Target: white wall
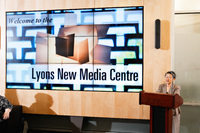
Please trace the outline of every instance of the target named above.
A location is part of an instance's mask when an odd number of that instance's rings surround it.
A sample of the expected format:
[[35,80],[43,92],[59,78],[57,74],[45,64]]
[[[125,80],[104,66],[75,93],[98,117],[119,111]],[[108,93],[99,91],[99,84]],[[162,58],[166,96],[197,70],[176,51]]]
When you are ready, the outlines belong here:
[[184,12],[182,11],[186,12],[185,11],[187,12],[200,11],[200,0],[175,0],[175,11],[178,12]]
[[184,104],[195,105],[200,105],[200,96],[199,98],[200,92],[200,0],[176,0],[175,3],[175,7],[176,13],[182,13],[180,14],[175,14],[175,36],[174,57],[174,68],[177,74],[177,78],[176,83],[180,85],[182,89],[181,90],[181,96],[182,96],[184,100]]

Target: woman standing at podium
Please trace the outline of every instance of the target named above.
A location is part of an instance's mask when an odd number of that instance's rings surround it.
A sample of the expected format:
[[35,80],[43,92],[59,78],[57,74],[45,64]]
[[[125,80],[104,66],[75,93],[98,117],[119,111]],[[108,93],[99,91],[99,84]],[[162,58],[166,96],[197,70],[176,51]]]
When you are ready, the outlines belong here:
[[[164,84],[160,84],[158,89],[157,92],[159,93],[163,93],[175,95],[176,94],[180,95],[180,88],[181,90],[180,86],[177,85],[173,83],[175,81],[176,77],[176,75],[174,71],[169,71],[167,72],[166,72],[164,76],[165,78],[165,82]],[[172,133],[179,133],[180,125],[180,107],[179,107],[175,109],[174,108],[172,113],[173,115],[172,129]]]

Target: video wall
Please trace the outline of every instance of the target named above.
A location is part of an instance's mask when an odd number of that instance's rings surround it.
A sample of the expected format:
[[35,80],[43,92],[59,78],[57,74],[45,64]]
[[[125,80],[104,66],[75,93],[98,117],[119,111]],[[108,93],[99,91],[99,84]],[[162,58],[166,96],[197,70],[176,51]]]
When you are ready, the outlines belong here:
[[127,7],[123,8],[102,8],[90,9],[56,10],[12,12],[6,12],[6,89],[35,89],[60,90],[83,91],[100,91],[123,92],[140,92],[143,88],[143,7]]

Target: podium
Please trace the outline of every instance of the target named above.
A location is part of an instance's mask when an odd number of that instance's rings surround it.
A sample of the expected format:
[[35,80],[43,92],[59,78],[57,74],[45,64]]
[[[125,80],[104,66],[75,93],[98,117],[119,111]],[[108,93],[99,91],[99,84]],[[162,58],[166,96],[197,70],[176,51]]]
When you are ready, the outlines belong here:
[[174,109],[182,105],[183,104],[183,100],[182,97],[177,94],[173,95],[169,94],[157,93],[150,93],[142,91],[141,90],[140,95],[139,104],[150,105],[150,133],[172,133],[172,109]]

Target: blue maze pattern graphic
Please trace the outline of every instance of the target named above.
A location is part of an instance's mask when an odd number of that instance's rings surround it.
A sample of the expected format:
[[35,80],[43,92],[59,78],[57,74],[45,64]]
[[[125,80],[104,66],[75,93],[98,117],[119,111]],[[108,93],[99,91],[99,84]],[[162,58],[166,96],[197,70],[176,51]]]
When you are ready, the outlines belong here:
[[[73,10],[63,10],[43,11],[21,12],[7,12],[7,56],[6,60],[7,66],[7,79],[6,84],[7,88],[32,89],[64,90],[94,91],[110,91],[137,92],[143,89],[142,85],[120,86],[118,90],[118,85],[110,85],[108,84],[104,85],[92,84],[77,84],[79,85],[70,84],[48,83],[48,79],[46,83],[33,83],[28,80],[30,77],[30,70],[26,69],[30,66],[36,64],[36,47],[37,33],[40,32],[57,36],[59,35],[59,30],[65,27],[66,24],[73,23],[73,19],[69,22],[65,22],[64,18],[69,14],[73,14],[77,17],[76,22],[76,26],[83,25],[94,25],[98,26],[104,25],[108,27],[106,31],[106,35],[93,36],[93,38],[98,37],[98,44],[105,44],[111,48],[109,54],[109,64],[114,65],[118,64],[127,65],[131,65],[138,64],[143,65],[143,7],[131,7],[127,8],[109,8],[95,9]],[[17,20],[13,19],[17,16],[24,18],[30,18],[27,16],[32,16],[34,19],[39,16],[44,20],[47,18],[53,18],[53,24],[46,22],[45,24],[23,25],[23,20]],[[11,21],[19,23],[15,25],[9,24]],[[97,29],[97,33],[102,31]],[[45,18],[41,17],[43,14]],[[48,71],[48,64],[46,68]]]

